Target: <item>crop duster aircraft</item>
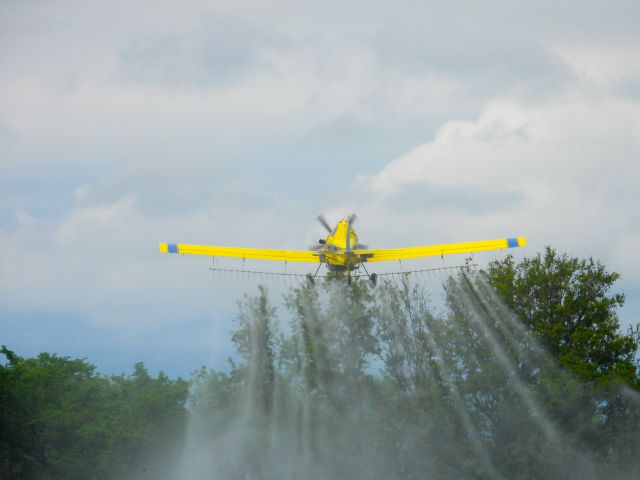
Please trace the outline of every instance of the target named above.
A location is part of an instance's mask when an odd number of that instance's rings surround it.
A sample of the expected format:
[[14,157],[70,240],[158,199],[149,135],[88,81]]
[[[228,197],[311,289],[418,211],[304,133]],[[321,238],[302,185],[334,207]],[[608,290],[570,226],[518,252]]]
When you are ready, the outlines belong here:
[[357,215],[350,215],[343,219],[332,229],[323,216],[319,216],[318,220],[329,234],[308,250],[281,250],[166,243],[160,243],[160,253],[170,253],[200,255],[215,257],[228,257],[290,262],[319,263],[314,275],[306,274],[308,286],[313,286],[320,267],[324,264],[332,271],[341,271],[346,273],[348,283],[351,283],[351,274],[362,267],[368,276],[372,286],[376,285],[377,277],[375,273],[368,274],[365,264],[377,262],[410,259],[432,256],[439,256],[520,247],[526,246],[526,239],[522,237],[459,243],[432,245],[390,249],[370,249],[361,243],[353,227]]

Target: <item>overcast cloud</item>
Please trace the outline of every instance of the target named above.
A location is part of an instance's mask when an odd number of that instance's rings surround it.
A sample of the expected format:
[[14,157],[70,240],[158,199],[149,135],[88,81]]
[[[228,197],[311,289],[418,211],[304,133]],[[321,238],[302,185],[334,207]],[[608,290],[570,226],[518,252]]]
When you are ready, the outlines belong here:
[[[231,351],[227,332],[231,329],[235,302],[246,291],[256,291],[253,281],[234,282],[209,276],[207,258],[160,256],[158,241],[303,249],[322,234],[314,219],[319,211],[334,219],[350,210],[359,213],[358,233],[367,245],[385,247],[522,235],[529,238],[529,255],[549,244],[573,255],[594,256],[624,276],[620,286],[629,299],[621,314],[625,326],[637,322],[640,311],[640,194],[640,39],[638,2],[347,2],[51,2],[3,2],[0,9],[0,319],[3,343],[27,356],[44,350],[87,357],[106,371],[126,370],[137,360],[182,376],[204,363],[220,367]],[[484,254],[478,258],[484,263],[497,255]]]

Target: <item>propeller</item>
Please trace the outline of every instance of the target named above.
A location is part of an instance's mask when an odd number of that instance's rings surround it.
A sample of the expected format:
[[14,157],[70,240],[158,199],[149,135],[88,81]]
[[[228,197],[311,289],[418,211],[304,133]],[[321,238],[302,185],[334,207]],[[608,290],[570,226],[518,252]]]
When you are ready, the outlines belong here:
[[351,230],[352,224],[354,224],[358,217],[354,214],[350,214],[347,220],[347,230],[346,243],[346,247],[347,255],[350,253],[351,249],[350,241],[351,235]]
[[325,242],[322,238],[318,243],[313,245],[308,248],[308,250],[315,251],[319,251],[323,249]]
[[347,272],[347,282],[350,286],[351,282],[351,275],[350,260],[351,246],[350,242],[352,225],[358,217],[354,214],[350,214],[347,220],[346,245]]
[[363,244],[359,243],[357,243],[354,248],[357,250],[367,250],[369,248],[368,245]]
[[[320,215],[318,215],[317,219],[322,226],[328,231],[326,232],[332,233],[332,230],[329,224],[325,218],[321,213]],[[316,251],[322,250],[324,244],[324,240],[322,238],[318,243],[311,246],[311,247],[307,250]]]
[[317,218],[321,225],[330,233],[332,232],[332,230],[329,224],[323,215],[318,215],[318,217]]

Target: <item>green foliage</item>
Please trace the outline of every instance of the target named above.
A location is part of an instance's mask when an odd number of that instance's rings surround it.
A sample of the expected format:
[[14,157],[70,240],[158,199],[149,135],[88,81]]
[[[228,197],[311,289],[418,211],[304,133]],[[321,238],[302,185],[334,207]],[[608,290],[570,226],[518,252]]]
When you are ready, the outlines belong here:
[[620,275],[606,270],[602,264],[591,259],[580,259],[558,254],[548,246],[544,253],[525,259],[517,264],[511,256],[491,264],[487,272],[489,281],[512,311],[523,321],[526,326],[562,364],[578,375],[588,380],[596,380],[601,383],[622,382],[639,387],[637,374],[638,364],[636,360],[640,338],[638,329],[632,330],[627,334],[621,334],[616,310],[624,304],[624,294],[609,294]]
[[244,361],[243,367],[234,369],[233,375],[237,378],[242,378],[252,389],[251,394],[255,409],[265,414],[270,413],[275,371],[274,362],[274,349],[273,326],[275,310],[268,302],[266,287],[259,286],[260,294],[257,298],[245,298],[244,304],[240,303],[240,311],[238,319],[239,327],[232,335],[232,340],[236,346],[236,350]]
[[620,467],[629,466],[636,461],[640,444],[639,426],[640,412],[632,394],[628,393],[628,388],[640,389],[638,354],[640,339],[638,327],[629,329],[627,333],[620,332],[617,310],[624,304],[624,295],[611,292],[620,276],[592,259],[580,259],[558,254],[551,248],[546,248],[545,252],[516,264],[512,257],[491,264],[487,273],[488,280],[504,302],[518,317],[527,330],[543,344],[557,362],[576,376],[570,376],[550,367],[542,370],[536,388],[553,414],[555,422],[569,434],[569,441],[601,458],[603,462],[611,461]]
[[[517,262],[511,257],[490,264],[486,272],[461,271],[445,280],[445,311],[436,314],[426,291],[404,278],[398,283],[382,282],[374,289],[357,277],[348,288],[341,274],[330,275],[320,288],[295,287],[284,297],[285,312],[277,312],[264,288],[240,302],[236,331],[231,335],[237,351],[228,374],[203,368],[194,373],[190,383],[161,374],[155,378],[138,362],[130,375],[100,376],[89,362],[44,353],[26,360],[3,346],[6,362],[0,366],[0,477],[9,479],[210,478],[213,471],[221,478],[443,479],[544,478],[636,478],[640,471],[640,404],[638,367],[639,329],[620,332],[617,312],[625,297],[611,292],[619,276],[597,262],[560,255],[548,248],[543,254]],[[175,475],[176,452],[200,454]],[[183,435],[188,422],[189,436],[183,449]]]
[[2,409],[0,416],[1,477],[9,479],[48,478],[81,479],[121,476],[132,469],[143,468],[148,455],[162,446],[162,442],[174,437],[184,426],[187,383],[179,379],[174,382],[161,373],[153,379],[142,363],[135,364],[133,375],[107,378],[97,375],[94,366],[82,360],[42,353],[35,358],[23,359],[4,347],[2,352],[8,361],[0,367],[0,386]]
[[[638,386],[636,356],[638,335],[620,333],[616,312],[624,297],[608,293],[618,277],[591,260],[576,260],[549,250],[544,255],[517,263],[511,258],[493,264],[480,275],[466,270],[445,282],[447,311],[436,316],[425,291],[404,281],[398,284],[383,282],[374,290],[356,278],[349,288],[339,275],[331,276],[319,289],[295,288],[285,297],[289,327],[280,330],[264,289],[241,304],[238,329],[233,337],[241,357],[229,375],[202,371],[193,393],[203,408],[199,423],[211,425],[199,440],[215,439],[211,451],[227,445],[224,458],[217,458],[214,467],[230,478],[445,478],[601,478],[605,471],[615,478],[631,478],[639,472],[640,432],[640,401],[636,394],[619,386]],[[256,392],[269,409],[256,408]]]

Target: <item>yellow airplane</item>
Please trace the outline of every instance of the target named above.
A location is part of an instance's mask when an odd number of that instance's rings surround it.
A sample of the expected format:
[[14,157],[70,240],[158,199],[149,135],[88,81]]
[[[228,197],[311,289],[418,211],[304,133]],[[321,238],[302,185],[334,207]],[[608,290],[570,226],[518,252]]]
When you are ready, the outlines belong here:
[[376,286],[377,278],[376,273],[368,274],[364,263],[409,259],[493,250],[526,246],[526,239],[522,237],[459,243],[422,246],[392,249],[369,249],[360,243],[352,226],[356,219],[356,215],[350,215],[345,219],[340,220],[332,230],[323,216],[319,216],[318,219],[329,235],[309,250],[285,250],[230,247],[167,243],[160,243],[159,248],[161,253],[171,253],[201,255],[215,257],[227,257],[292,262],[319,263],[314,275],[307,274],[307,283],[312,286],[320,268],[324,263],[331,271],[343,271],[347,273],[347,281],[351,284],[351,272],[362,267],[366,272],[372,286]]

